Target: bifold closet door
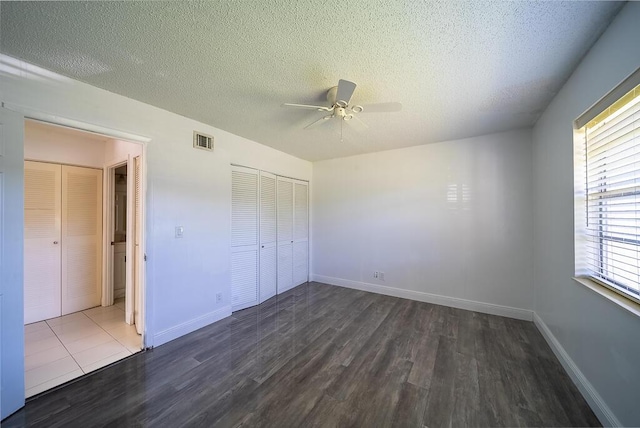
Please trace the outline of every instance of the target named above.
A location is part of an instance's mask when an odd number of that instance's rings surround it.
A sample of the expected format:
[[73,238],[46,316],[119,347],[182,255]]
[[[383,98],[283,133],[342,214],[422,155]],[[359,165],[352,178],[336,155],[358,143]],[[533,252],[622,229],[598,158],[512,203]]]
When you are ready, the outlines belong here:
[[233,166],[232,171],[232,224],[231,257],[232,311],[246,308],[258,304],[258,194],[259,174],[257,170]]
[[308,202],[309,198],[308,183],[300,181],[294,181],[294,205],[293,252],[293,286],[297,286],[308,281],[308,264],[309,254],[308,250],[309,222],[309,217]]
[[259,267],[260,275],[259,279],[260,303],[276,295],[277,289],[277,252],[276,248],[277,238],[276,188],[276,176],[272,174],[260,171],[260,250]]
[[293,236],[293,184],[293,180],[282,177],[277,177],[277,294],[285,292],[293,287],[293,245],[294,241]]
[[47,319],[61,316],[61,186],[61,165],[26,161],[24,169],[24,323],[27,324]]
[[62,315],[83,310],[100,305],[101,298],[102,268],[102,170],[62,165],[62,253],[61,257],[62,273]]

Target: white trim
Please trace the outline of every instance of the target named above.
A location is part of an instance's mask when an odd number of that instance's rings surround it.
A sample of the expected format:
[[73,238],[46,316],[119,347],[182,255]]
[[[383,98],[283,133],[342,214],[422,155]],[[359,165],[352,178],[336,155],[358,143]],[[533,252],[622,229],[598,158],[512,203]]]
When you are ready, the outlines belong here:
[[153,308],[152,299],[153,290],[148,288],[147,279],[147,226],[148,228],[147,218],[148,208],[152,206],[151,201],[146,200],[148,196],[147,191],[148,187],[147,176],[147,150],[148,146],[146,143],[142,145],[142,152],[140,155],[140,177],[141,181],[140,198],[141,205],[140,210],[140,250],[141,257],[139,274],[140,276],[139,280],[141,303],[143,322],[143,333],[142,331],[143,345],[146,347],[152,347],[154,343],[147,343],[148,340],[154,336],[154,325],[150,321],[153,317]]
[[312,274],[310,280],[338,286],[402,298],[474,311],[494,315],[529,321],[533,321],[533,311],[529,310],[487,303],[440,295],[373,284]]
[[575,363],[551,331],[538,314],[534,313],[534,323],[543,336],[566,371],[600,421],[605,426],[612,426],[610,427],[622,426],[621,422],[617,419],[615,415]]
[[231,306],[226,306],[196,318],[182,323],[157,333],[154,337],[154,346],[158,346],[185,335],[218,321],[231,315]]
[[4,102],[3,105],[6,109],[22,114],[25,118],[41,121],[55,126],[59,126],[76,129],[95,134],[112,138],[123,139],[131,142],[144,143],[150,142],[151,138],[138,135],[131,133],[84,122],[73,119],[63,117],[53,114],[40,111],[32,108]]
[[[126,199],[127,206],[126,213],[127,222],[126,239],[126,255],[130,263],[125,263],[125,322],[131,326],[135,323],[134,315],[135,313],[135,284],[134,273],[137,264],[138,271],[144,267],[141,260],[137,260],[135,256],[135,185],[133,157],[129,151],[126,159],[127,175],[126,190],[127,194]],[[115,188],[110,202],[113,203],[115,192]],[[135,328],[138,332],[139,325]],[[114,180],[115,178],[115,168],[114,171]],[[112,235],[112,239],[116,236]]]
[[[154,329],[154,324],[147,322],[153,318],[153,295],[147,295],[148,291],[146,282],[147,278],[146,267],[147,256],[146,233],[147,221],[146,216],[147,206],[147,146],[151,138],[138,135],[80,121],[44,112],[28,107],[2,102],[2,107],[16,112],[20,112],[24,115],[24,119],[34,119],[55,126],[74,129],[140,145],[142,149],[141,162],[141,218],[141,252],[143,256],[140,281],[144,322],[143,325],[142,340],[144,348],[153,347]],[[95,168],[105,171],[107,167],[104,164],[102,168]],[[126,161],[129,163],[129,155]],[[105,267],[103,257],[103,268]]]

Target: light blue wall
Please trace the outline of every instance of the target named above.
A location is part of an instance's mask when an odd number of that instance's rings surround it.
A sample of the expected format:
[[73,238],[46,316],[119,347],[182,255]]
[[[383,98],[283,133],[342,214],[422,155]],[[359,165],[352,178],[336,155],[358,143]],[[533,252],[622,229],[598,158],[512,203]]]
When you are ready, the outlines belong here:
[[640,426],[640,319],[571,279],[574,274],[573,171],[573,121],[599,99],[640,66],[640,3],[628,3],[585,57],[535,126],[533,132],[534,187],[534,309],[597,393],[619,421],[626,426]]
[[23,307],[22,303],[23,295],[23,212],[23,181],[24,169],[22,141],[23,137],[22,116],[0,108],[0,382],[1,386],[0,409],[0,419],[4,418],[21,408],[24,402],[24,362]]

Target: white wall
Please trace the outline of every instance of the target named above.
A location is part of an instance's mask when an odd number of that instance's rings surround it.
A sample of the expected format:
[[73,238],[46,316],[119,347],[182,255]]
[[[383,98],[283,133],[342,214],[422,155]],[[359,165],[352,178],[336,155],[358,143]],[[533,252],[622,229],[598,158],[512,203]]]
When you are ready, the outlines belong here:
[[[338,284],[372,289],[369,285],[392,287],[396,291],[377,287],[377,291],[474,309],[531,319],[532,297],[532,237],[531,138],[529,130],[497,134],[319,162],[314,163],[312,206],[313,266],[314,278]],[[373,279],[373,271],[385,271],[385,281]],[[489,305],[466,304],[457,298]],[[423,293],[445,296],[444,300]],[[413,293],[399,293],[397,289],[409,290]],[[508,308],[525,309],[511,312]],[[496,308],[490,305],[499,305],[507,308]]]
[[22,303],[23,290],[24,204],[24,156],[23,145],[14,143],[23,140],[24,127],[22,117],[5,109],[0,108],[0,281],[0,419],[3,419],[21,407],[24,402],[25,383],[24,374],[24,307]]
[[24,152],[25,159],[30,160],[99,168],[104,168],[106,146],[110,145],[108,138],[98,136],[85,133],[80,133],[76,131],[32,121],[25,121]]
[[[147,183],[147,290],[148,338],[157,345],[230,314],[230,222],[231,184],[230,163],[237,163],[307,180],[311,178],[312,163],[302,160],[218,129],[56,74],[10,57],[0,55],[2,93],[1,100],[10,108],[19,108],[149,137],[146,155]],[[192,148],[192,133],[194,129],[215,136],[215,151],[209,152]],[[174,239],[174,228],[179,225],[184,226],[184,238]],[[216,303],[215,293],[223,293],[222,303]]]
[[126,161],[129,155],[134,157],[142,154],[142,145],[135,143],[120,140],[36,121],[26,119],[24,129],[24,156],[26,160],[57,163],[96,168],[103,168],[121,162]]
[[[533,129],[534,179],[534,295],[534,310],[593,388],[595,395],[587,395],[603,423],[615,423],[615,419],[606,420],[607,406],[622,424],[629,426],[640,426],[640,319],[572,280],[574,274],[573,209],[573,154],[572,121],[640,66],[640,3],[631,3],[625,6],[607,30],[586,56]],[[604,407],[597,409],[598,396],[603,399]]]

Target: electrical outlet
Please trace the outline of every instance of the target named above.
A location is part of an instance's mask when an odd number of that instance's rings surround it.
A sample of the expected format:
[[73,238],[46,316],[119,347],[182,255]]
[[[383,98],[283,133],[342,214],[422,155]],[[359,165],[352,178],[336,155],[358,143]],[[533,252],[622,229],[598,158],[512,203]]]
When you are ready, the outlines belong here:
[[216,296],[216,303],[218,303],[222,301],[222,293],[217,293]]
[[386,280],[385,279],[385,273],[383,272],[379,272],[379,279],[382,281]]
[[182,226],[176,226],[175,229],[175,238],[183,238],[184,234],[184,227]]
[[379,277],[379,272],[377,271],[376,270],[373,274],[373,278],[376,279],[380,278]]

